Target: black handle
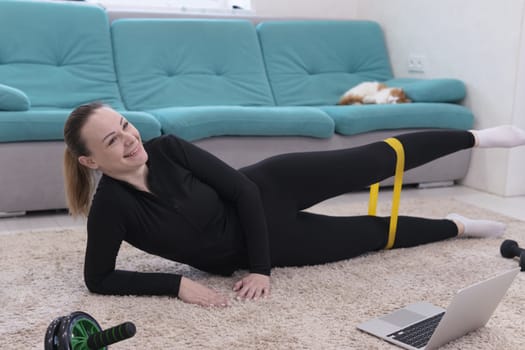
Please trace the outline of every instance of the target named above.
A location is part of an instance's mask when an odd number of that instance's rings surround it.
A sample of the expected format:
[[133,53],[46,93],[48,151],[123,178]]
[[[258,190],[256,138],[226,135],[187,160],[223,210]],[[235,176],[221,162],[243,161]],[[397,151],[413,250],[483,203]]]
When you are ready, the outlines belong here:
[[87,340],[87,345],[89,349],[96,350],[123,340],[133,337],[136,333],[136,329],[135,325],[131,322],[126,322],[121,324],[103,331],[90,335]]
[[520,256],[525,250],[519,247],[518,243],[516,241],[512,240],[506,240],[504,241],[503,241],[500,247],[500,252],[503,257],[508,258],[520,257]]

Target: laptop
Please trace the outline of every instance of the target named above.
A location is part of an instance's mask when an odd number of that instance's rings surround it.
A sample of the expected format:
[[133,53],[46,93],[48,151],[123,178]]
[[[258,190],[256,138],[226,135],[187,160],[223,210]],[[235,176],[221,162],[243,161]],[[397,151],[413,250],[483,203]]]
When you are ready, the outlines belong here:
[[428,349],[435,349],[449,342],[485,325],[504,296],[520,269],[516,268],[499,274],[488,279],[474,284],[457,292],[447,309],[435,306],[427,302],[420,302],[412,304],[386,315],[359,324],[357,328],[401,347],[413,350]]

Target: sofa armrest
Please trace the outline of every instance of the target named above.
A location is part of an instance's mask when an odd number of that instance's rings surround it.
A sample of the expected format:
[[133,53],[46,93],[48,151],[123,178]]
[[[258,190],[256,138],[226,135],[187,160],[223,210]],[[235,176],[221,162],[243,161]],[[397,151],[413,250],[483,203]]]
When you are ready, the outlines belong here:
[[25,111],[29,109],[31,104],[29,99],[27,95],[22,91],[13,87],[4,84],[0,84],[0,111]]
[[466,94],[466,89],[465,85],[461,80],[455,79],[427,79],[405,78],[395,78],[383,82],[390,87],[398,87],[403,89],[408,97],[414,102],[447,102],[452,103],[459,102],[465,98]]

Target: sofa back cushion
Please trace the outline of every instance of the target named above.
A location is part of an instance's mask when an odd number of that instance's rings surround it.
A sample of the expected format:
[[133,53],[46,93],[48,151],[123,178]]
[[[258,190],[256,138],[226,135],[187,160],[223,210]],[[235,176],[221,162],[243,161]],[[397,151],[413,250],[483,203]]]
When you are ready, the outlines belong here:
[[280,105],[335,105],[343,93],[353,86],[365,81],[384,81],[392,78],[392,73],[382,31],[377,23],[368,21],[272,21],[260,23],[257,28],[268,76],[276,103]]
[[26,94],[33,107],[71,108],[83,103],[99,100],[118,108],[122,106],[114,70],[108,19],[106,13],[99,7],[85,4],[58,2],[24,1],[8,1],[0,1],[0,82],[20,90]]
[[243,20],[154,19],[122,19],[112,23],[112,34],[117,74],[124,102],[127,108],[145,110],[178,106],[217,105],[230,105],[253,106],[274,104],[265,71],[255,29],[251,22]]

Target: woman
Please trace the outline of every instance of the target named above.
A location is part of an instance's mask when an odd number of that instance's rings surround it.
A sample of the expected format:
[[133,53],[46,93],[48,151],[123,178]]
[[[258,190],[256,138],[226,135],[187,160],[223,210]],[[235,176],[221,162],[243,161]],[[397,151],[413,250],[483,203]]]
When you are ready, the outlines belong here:
[[[302,210],[326,199],[357,189],[361,189],[393,175],[396,158],[394,150],[384,141],[355,148],[335,151],[288,154],[267,159],[246,168],[235,170],[208,153],[172,135],[161,136],[143,144],[138,131],[121,115],[107,106],[97,103],[79,106],[69,117],[64,128],[66,147],[64,163],[68,205],[72,214],[88,215],[87,228],[88,234],[84,274],[87,287],[93,292],[105,294],[166,295],[178,296],[182,301],[204,305],[228,305],[226,297],[188,278],[169,273],[142,273],[115,269],[115,262],[122,241],[126,241],[143,251],[193,266],[211,273],[229,275],[237,269],[246,269],[250,272],[233,286],[239,298],[256,299],[270,294],[270,269],[276,266],[297,266],[330,262],[353,257],[369,251],[382,249],[387,241],[389,218],[371,216],[333,217],[308,213]],[[405,146],[406,170],[453,152],[472,147],[510,147],[525,144],[525,131],[511,127],[500,127],[478,131],[435,131],[402,135],[396,138]],[[395,247],[407,247],[461,235],[478,236],[500,236],[504,229],[503,224],[491,221],[471,220],[455,214],[446,219],[438,220],[399,216]],[[103,173],[92,200],[94,169]]]

